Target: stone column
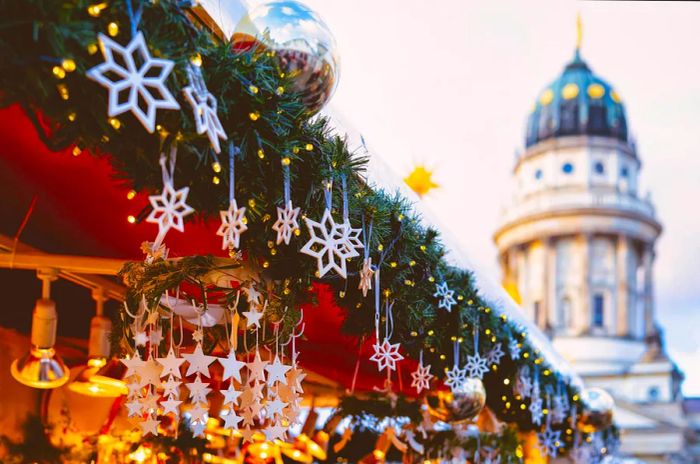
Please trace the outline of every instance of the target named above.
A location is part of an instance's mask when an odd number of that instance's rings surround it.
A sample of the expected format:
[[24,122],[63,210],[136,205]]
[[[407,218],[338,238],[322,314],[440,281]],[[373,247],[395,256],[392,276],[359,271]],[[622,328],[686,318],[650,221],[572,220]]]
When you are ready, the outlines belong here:
[[552,327],[559,327],[562,321],[558,321],[556,310],[557,303],[554,294],[554,288],[556,280],[555,269],[555,259],[556,257],[554,249],[553,239],[549,237],[543,239],[543,245],[544,249],[543,254],[543,268],[544,272],[543,277],[543,311],[545,315],[545,326],[547,323]]
[[615,310],[616,308],[616,332],[618,336],[627,336],[630,332],[630,315],[633,310],[630,306],[629,291],[629,254],[631,250],[629,239],[626,235],[621,235],[617,238],[616,261],[616,270],[617,277]]
[[644,292],[643,296],[644,308],[644,331],[646,336],[655,335],[656,331],[654,316],[654,303],[653,280],[653,263],[655,256],[653,244],[646,244],[642,257],[644,281]]
[[579,311],[573,310],[581,314],[580,315],[577,326],[577,333],[589,333],[592,325],[590,282],[590,277],[591,267],[590,263],[591,245],[591,235],[586,233],[579,236],[579,241],[581,245],[580,249],[581,271]]

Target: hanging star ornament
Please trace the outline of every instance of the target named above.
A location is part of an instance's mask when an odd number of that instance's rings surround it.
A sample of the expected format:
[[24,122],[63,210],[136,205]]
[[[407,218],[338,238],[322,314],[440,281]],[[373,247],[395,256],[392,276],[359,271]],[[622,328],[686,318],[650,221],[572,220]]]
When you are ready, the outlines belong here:
[[543,432],[537,434],[538,438],[540,449],[543,455],[553,458],[557,456],[559,448],[561,444],[561,431],[556,431],[547,426]]
[[181,378],[180,367],[185,361],[185,359],[176,357],[174,353],[172,346],[168,352],[167,356],[164,358],[156,358],[156,361],[162,366],[161,377],[172,375],[177,378]]
[[220,211],[221,224],[216,232],[217,236],[222,236],[222,249],[227,249],[231,250],[239,248],[240,235],[247,230],[245,215],[246,207],[239,208],[235,199],[232,199],[229,204],[229,209]]
[[484,374],[486,374],[489,370],[488,363],[486,358],[482,358],[478,352],[473,355],[467,356],[467,361],[465,367],[469,377],[482,379]]
[[491,350],[487,354],[486,359],[488,364],[491,365],[495,364],[499,364],[501,359],[505,354],[502,349],[502,345],[500,342],[495,344]]
[[277,207],[277,219],[271,228],[277,233],[276,244],[280,244],[283,242],[288,245],[295,230],[299,228],[298,220],[297,219],[300,211],[299,207],[294,208],[291,199],[285,206],[284,208]]
[[359,235],[359,229],[352,229],[345,223],[336,223],[331,214],[330,209],[326,209],[320,223],[305,217],[305,221],[311,237],[300,251],[317,259],[319,277],[322,277],[333,269],[343,278],[347,278],[346,260],[360,255],[357,249],[364,247],[355,236],[355,230]]
[[268,373],[267,380],[268,385],[272,386],[277,383],[287,384],[286,376],[287,372],[292,369],[292,365],[285,365],[280,361],[279,356],[275,356],[273,362],[265,367],[265,371]]
[[452,306],[457,303],[454,297],[454,290],[450,290],[446,282],[440,284],[436,284],[436,291],[433,296],[439,298],[438,307],[446,310],[451,313]]
[[430,373],[431,365],[424,366],[422,362],[420,362],[416,370],[412,374],[411,372],[412,380],[411,387],[416,388],[418,395],[424,390],[428,390],[430,387],[430,381],[434,376]]
[[466,369],[462,368],[455,364],[452,369],[448,369],[446,372],[446,377],[445,384],[453,391],[461,386],[465,381],[467,377],[467,373]]
[[159,230],[159,235],[164,235],[172,228],[184,233],[184,217],[195,211],[186,202],[189,191],[189,187],[184,187],[178,190],[175,190],[171,181],[165,183],[162,193],[159,195],[150,195],[149,200],[152,210],[146,220],[146,222],[158,224]]
[[240,383],[241,381],[241,376],[240,371],[245,365],[245,363],[237,360],[235,352],[232,348],[226,358],[218,358],[219,363],[223,366],[224,370],[222,377],[222,381],[228,380],[229,378],[234,379]]
[[368,292],[372,289],[372,280],[375,272],[372,267],[372,259],[373,258],[369,257],[363,260],[363,264],[359,274],[360,278],[358,287],[362,292],[364,297],[366,297]]
[[227,136],[218,117],[217,110],[217,100],[208,90],[204,82],[200,67],[191,64],[188,69],[190,84],[182,89],[186,99],[190,104],[193,110],[197,134],[206,134],[212,147],[216,153],[220,153],[221,149],[219,139],[226,140]]
[[158,109],[167,109],[178,110],[180,106],[170,92],[165,83],[174,65],[173,61],[151,57],[142,32],[138,32],[130,42],[124,47],[103,34],[98,35],[101,48],[105,61],[89,70],[87,76],[108,89],[108,117],[114,117],[129,111],[138,119],[148,132],[153,133],[156,126],[156,113]]
[[399,343],[391,344],[387,338],[383,339],[382,343],[376,342],[373,347],[374,349],[374,353],[370,360],[376,362],[378,366],[378,370],[381,371],[386,368],[390,370],[395,370],[397,362],[405,358],[399,353],[400,345]]
[[181,354],[189,364],[186,376],[194,375],[194,373],[199,373],[210,378],[209,367],[207,367],[218,359],[214,356],[210,356],[203,353],[202,346],[198,342],[192,354],[186,353]]

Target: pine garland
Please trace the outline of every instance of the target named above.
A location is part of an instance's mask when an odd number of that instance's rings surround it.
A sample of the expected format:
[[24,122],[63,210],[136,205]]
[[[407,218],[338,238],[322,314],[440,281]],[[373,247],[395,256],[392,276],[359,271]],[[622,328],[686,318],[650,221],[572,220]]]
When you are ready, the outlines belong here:
[[[210,91],[218,98],[220,119],[227,134],[242,151],[237,163],[236,198],[248,208],[248,230],[242,237],[241,248],[247,252],[247,264],[272,284],[277,308],[295,308],[309,298],[308,288],[316,281],[314,261],[298,253],[306,237],[293,239],[291,246],[276,247],[272,241],[272,215],[283,198],[283,159],[290,161],[292,197],[308,218],[318,219],[324,211],[323,186],[328,179],[347,179],[350,219],[354,225],[373,223],[370,252],[381,267],[381,287],[394,304],[394,340],[402,343],[402,351],[415,360],[423,349],[425,360],[439,376],[452,364],[452,342],[459,339],[462,359],[473,353],[472,332],[476,326],[480,330],[482,355],[496,343],[506,346],[511,339],[520,342],[523,355],[515,360],[506,355],[485,379],[489,407],[503,420],[517,423],[522,430],[534,428],[523,400],[508,408],[502,397],[512,398],[512,383],[520,366],[540,364],[542,392],[563,383],[571,399],[576,389],[540,356],[521,329],[479,296],[470,272],[452,267],[443,259],[446,251],[435,230],[423,226],[408,201],[394,193],[370,188],[363,178],[368,158],[354,154],[323,118],[308,119],[298,97],[286,91],[290,83],[278,70],[273,52],[258,49],[236,55],[203,27],[194,27],[187,11],[177,0],[144,2],[139,30],[143,31],[152,55],[175,60],[175,69],[166,83],[181,103],[182,110],[158,112],[159,133],[149,135],[131,115],[119,116],[117,125],[106,118],[106,91],[85,78],[85,71],[101,62],[96,33],[107,31],[112,22],[120,29],[114,40],[124,44],[129,40],[129,24],[124,1],[107,1],[97,16],[90,13],[91,2],[83,0],[6,0],[0,4],[0,105],[20,104],[36,126],[41,139],[53,150],[65,150],[76,146],[98,156],[107,156],[122,180],[138,191],[152,192],[161,189],[161,173],[157,161],[160,153],[175,143],[179,153],[175,176],[177,186],[191,186],[188,201],[205,221],[228,205],[228,173],[223,164],[220,185],[213,185],[211,164],[218,162],[205,137],[196,134],[189,107],[178,90],[187,85],[186,66],[193,57],[201,57],[203,74]],[[188,279],[201,284],[205,274],[231,264],[209,257],[195,257],[174,262],[158,261],[149,267],[129,263],[122,274],[130,284],[129,303],[133,309],[138,294],[152,298]],[[350,271],[347,281],[332,276],[321,281],[334,289],[337,303],[348,311],[344,329],[350,335],[371,335],[374,322],[374,303],[357,289],[357,272]],[[457,304],[450,313],[436,308],[435,285],[444,282],[456,292]],[[338,188],[333,195],[334,215],[342,203]],[[358,261],[351,261],[350,269],[358,269]],[[285,325],[297,322],[293,314]]]

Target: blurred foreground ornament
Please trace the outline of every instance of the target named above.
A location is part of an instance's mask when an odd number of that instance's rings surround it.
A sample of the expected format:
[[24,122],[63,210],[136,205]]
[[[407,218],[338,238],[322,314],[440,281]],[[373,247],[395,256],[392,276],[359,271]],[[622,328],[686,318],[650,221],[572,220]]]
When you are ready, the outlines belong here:
[[433,419],[453,425],[459,425],[464,424],[476,418],[485,406],[486,396],[485,389],[481,380],[477,378],[467,378],[459,385],[452,389],[452,391],[439,391],[431,394],[426,397],[426,401],[430,415]]
[[339,61],[335,39],[327,26],[317,14],[302,3],[290,0],[267,2],[256,7],[237,24],[232,39],[232,48],[238,52],[245,52],[259,45],[274,54],[284,75],[292,81],[291,91],[299,93],[308,112],[313,115],[328,102],[337,86],[339,75]]
[[432,180],[433,172],[422,165],[417,165],[403,181],[417,194],[421,197],[428,193],[435,188],[440,187]]
[[583,407],[579,420],[579,427],[586,433],[591,433],[603,430],[609,427],[612,423],[613,416],[614,400],[605,390],[598,388],[586,388],[581,394],[581,400]]

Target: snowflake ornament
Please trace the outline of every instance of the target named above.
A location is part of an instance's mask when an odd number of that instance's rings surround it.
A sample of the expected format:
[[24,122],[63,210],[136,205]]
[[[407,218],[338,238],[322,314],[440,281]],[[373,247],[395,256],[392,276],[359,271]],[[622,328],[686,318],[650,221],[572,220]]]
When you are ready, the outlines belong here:
[[239,208],[235,199],[231,199],[228,210],[220,210],[221,224],[216,232],[217,236],[222,236],[222,250],[231,250],[239,248],[240,238],[241,234],[247,230],[245,215],[246,207]]
[[556,457],[558,453],[558,449],[561,444],[561,431],[556,431],[552,430],[548,425],[543,432],[537,434],[538,438],[539,444],[540,449],[543,455],[548,456],[552,458]]
[[499,364],[501,359],[505,354],[502,349],[502,345],[499,341],[499,343],[495,344],[491,350],[487,354],[486,359],[488,364],[491,365],[495,364]]
[[326,209],[320,223],[305,217],[305,221],[311,237],[300,251],[317,259],[319,277],[322,277],[333,269],[343,278],[347,278],[346,260],[360,255],[356,249],[364,247],[358,239],[356,244],[353,236],[355,229],[351,229],[344,223],[336,223],[331,214],[330,209]]
[[464,367],[467,372],[469,377],[482,379],[484,375],[489,371],[489,368],[487,358],[482,358],[478,352],[473,355],[467,356],[467,361]]
[[438,307],[446,310],[451,313],[452,306],[457,303],[454,297],[454,290],[450,290],[446,282],[440,284],[436,284],[436,291],[433,296],[439,298]]
[[164,59],[152,58],[148,49],[142,32],[138,32],[132,40],[124,47],[103,34],[98,35],[101,48],[105,61],[89,70],[86,76],[108,89],[108,117],[114,117],[129,111],[138,119],[148,132],[153,133],[156,125],[156,113],[158,109],[167,109],[178,110],[180,106],[168,89],[165,83],[174,65],[173,61]]
[[412,379],[411,387],[416,388],[418,395],[424,390],[428,390],[430,387],[430,381],[434,376],[430,373],[431,365],[424,366],[422,360],[415,371],[411,373]]
[[374,345],[374,353],[370,360],[377,363],[380,372],[386,368],[390,370],[396,370],[396,362],[405,359],[399,352],[400,344],[398,343],[392,345],[386,337],[383,341],[381,344],[377,341]]
[[453,391],[461,386],[465,381],[467,377],[467,371],[465,368],[461,368],[460,369],[458,365],[454,365],[452,369],[447,369],[446,374],[447,380],[446,378],[445,384]]
[[373,258],[369,257],[363,260],[363,264],[359,274],[360,278],[358,287],[362,292],[364,297],[366,297],[368,292],[372,289],[372,280],[375,272],[372,268],[372,259]]
[[172,228],[180,232],[184,232],[184,217],[195,211],[186,202],[189,191],[189,187],[184,187],[178,190],[175,190],[171,181],[165,183],[162,193],[159,195],[150,195],[149,200],[152,210],[146,220],[146,222],[157,224],[159,229],[159,236],[164,236]]
[[531,402],[528,408],[531,414],[532,422],[537,425],[541,425],[542,421],[543,413],[543,400],[539,396],[531,398]]
[[556,395],[553,400],[552,408],[551,406],[550,411],[550,416],[553,424],[559,424],[563,422],[566,418],[569,408],[568,401],[565,396],[561,395]]
[[283,242],[287,245],[289,245],[292,235],[295,230],[299,228],[298,219],[297,219],[300,211],[299,207],[294,208],[291,199],[285,206],[284,208],[277,207],[277,219],[271,228],[277,233],[276,242],[277,246]]
[[515,384],[514,389],[515,393],[519,395],[524,398],[530,397],[532,393],[532,389],[533,385],[529,375],[529,369],[526,367],[522,367],[519,372]]
[[515,339],[511,339],[508,345],[509,354],[511,358],[511,359],[515,360],[519,359],[521,351],[521,349],[520,344]]
[[208,90],[202,77],[201,70],[198,66],[190,65],[188,69],[190,84],[183,89],[186,99],[192,107],[195,121],[197,134],[202,134],[206,133],[212,147],[216,153],[220,153],[221,149],[219,139],[226,140],[227,136],[222,126],[217,113],[217,103],[216,99]]

